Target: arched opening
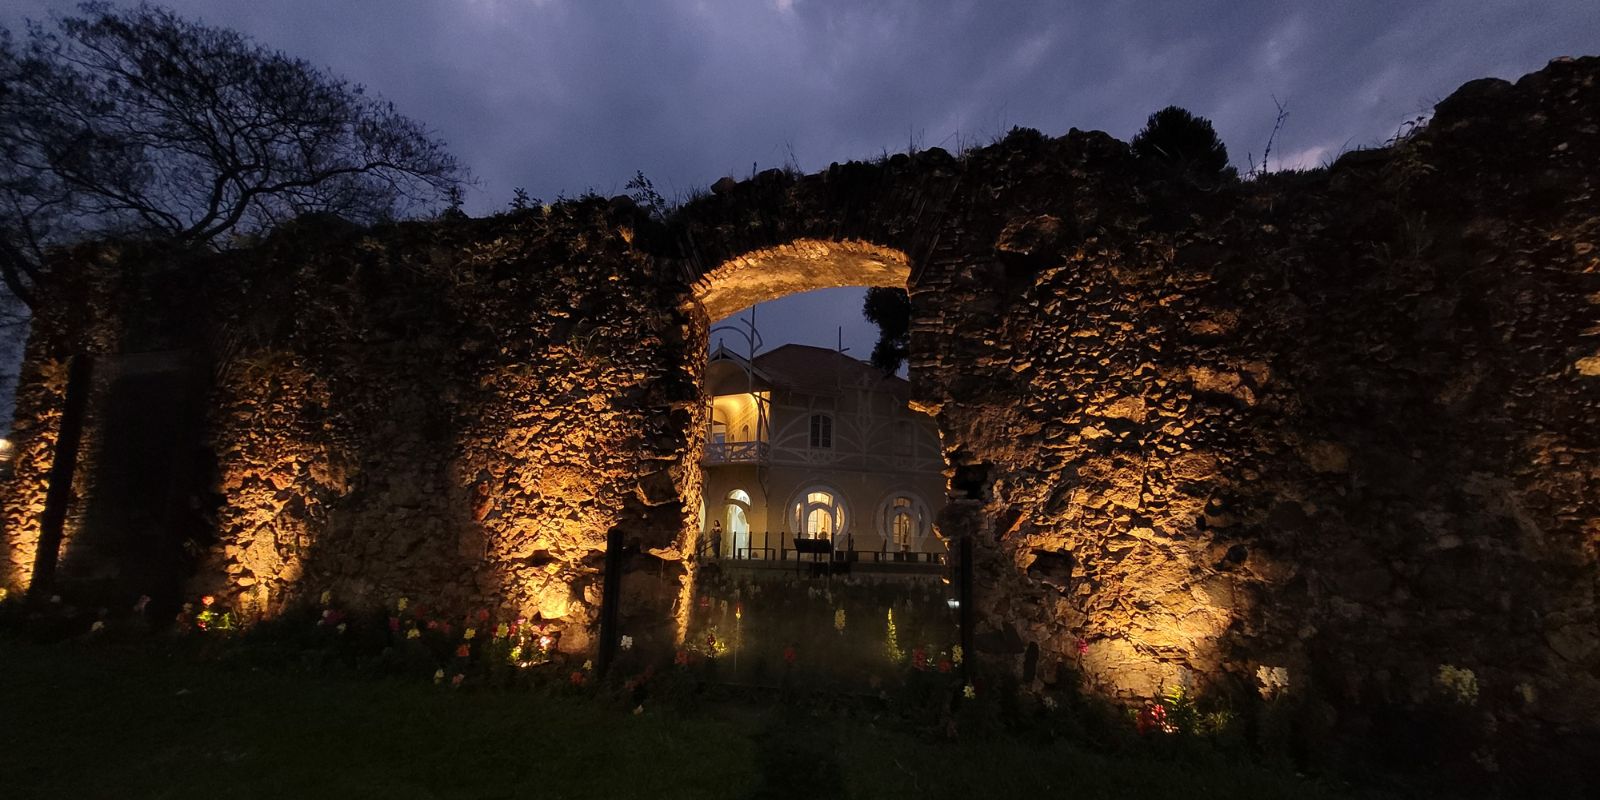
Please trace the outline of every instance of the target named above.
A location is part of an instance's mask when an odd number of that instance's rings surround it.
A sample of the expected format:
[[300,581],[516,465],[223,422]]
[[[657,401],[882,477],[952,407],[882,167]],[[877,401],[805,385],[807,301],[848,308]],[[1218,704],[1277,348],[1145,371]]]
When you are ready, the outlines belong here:
[[727,521],[726,528],[730,555],[734,558],[740,558],[749,551],[750,544],[750,528],[748,516],[751,503],[751,499],[748,493],[740,489],[734,489],[727,495],[726,510]]
[[[947,494],[946,465],[933,418],[911,407],[910,380],[867,363],[876,330],[862,318],[862,287],[907,287],[912,268],[904,253],[868,242],[801,240],[732,258],[705,273],[694,295],[707,324],[707,363],[703,375],[705,436],[697,486],[718,510],[716,530],[697,533],[722,543],[721,558],[697,561],[685,605],[684,648],[709,658],[728,657],[718,673],[742,683],[776,680],[787,649],[808,651],[806,666],[853,689],[900,679],[906,669],[948,667],[958,642],[948,550],[933,530],[934,511]],[[831,325],[850,314],[873,338],[851,342]],[[812,313],[805,304],[832,302],[832,316]]]
[[793,529],[801,538],[834,542],[836,547],[843,543],[843,539],[848,533],[848,521],[843,494],[829,486],[817,484],[809,486],[802,490],[790,504],[790,520]]

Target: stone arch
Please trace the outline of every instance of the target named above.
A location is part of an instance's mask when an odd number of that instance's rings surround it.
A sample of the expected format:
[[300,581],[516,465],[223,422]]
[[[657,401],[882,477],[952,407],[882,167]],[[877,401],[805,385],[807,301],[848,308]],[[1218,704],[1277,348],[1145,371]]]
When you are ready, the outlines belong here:
[[862,240],[830,240],[802,238],[780,245],[758,249],[727,260],[702,275],[694,288],[694,299],[704,308],[710,320],[721,319],[751,305],[817,289],[859,286],[905,288],[911,276],[910,261],[903,251]]

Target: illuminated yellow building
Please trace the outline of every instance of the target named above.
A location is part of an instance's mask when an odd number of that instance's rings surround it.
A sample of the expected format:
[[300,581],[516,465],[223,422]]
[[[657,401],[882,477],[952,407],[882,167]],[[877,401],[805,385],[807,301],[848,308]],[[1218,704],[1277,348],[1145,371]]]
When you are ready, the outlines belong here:
[[905,380],[833,350],[790,344],[748,360],[719,346],[708,362],[706,381],[712,404],[705,457],[705,511],[702,524],[702,551],[706,556],[744,560],[795,559],[795,539],[830,541],[838,559],[869,563],[942,562],[946,547],[933,532],[933,519],[943,501],[945,482],[934,420],[907,407],[909,385]]

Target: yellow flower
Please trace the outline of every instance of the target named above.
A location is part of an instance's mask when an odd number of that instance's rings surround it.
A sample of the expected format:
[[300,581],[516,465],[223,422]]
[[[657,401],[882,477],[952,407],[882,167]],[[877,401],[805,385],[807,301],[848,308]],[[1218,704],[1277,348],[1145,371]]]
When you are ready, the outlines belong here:
[[951,652],[953,665],[959,666],[962,664],[963,656],[963,651],[960,645],[958,644],[952,647]]
[[445,674],[444,670],[441,668],[437,669],[433,677],[434,684],[439,684],[444,680]]
[[496,639],[505,638],[509,635],[509,626],[505,623],[499,623],[496,628],[494,635]]
[[321,593],[320,601],[323,606],[327,606],[331,603],[332,595],[331,590],[326,590]]
[[475,638],[476,634],[475,628],[467,627],[464,632],[464,640],[471,640]]
[[416,628],[412,628],[407,631],[406,638],[409,639],[416,639],[420,638],[420,630]]
[[967,699],[975,699],[976,695],[974,684],[966,684],[963,689],[963,696]]
[[408,598],[402,596],[397,600],[396,607],[397,611],[402,612],[408,608],[409,603]]

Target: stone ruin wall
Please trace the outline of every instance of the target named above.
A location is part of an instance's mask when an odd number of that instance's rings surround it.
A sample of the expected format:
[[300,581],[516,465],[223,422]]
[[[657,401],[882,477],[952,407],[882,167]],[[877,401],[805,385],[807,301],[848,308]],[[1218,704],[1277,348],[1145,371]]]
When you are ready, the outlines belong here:
[[[698,352],[705,324],[680,309],[682,277],[659,278],[650,261],[629,247],[631,217],[600,202],[568,204],[491,223],[415,224],[366,233],[323,220],[303,223],[247,253],[182,266],[196,285],[143,309],[158,316],[208,310],[193,324],[188,343],[211,368],[206,445],[215,455],[210,541],[189,592],[214,594],[252,616],[269,615],[294,602],[314,602],[324,590],[350,606],[387,604],[402,596],[442,611],[486,610],[544,620],[563,633],[563,649],[587,650],[597,615],[606,534],[623,526],[649,580],[629,580],[630,604],[661,637],[685,577],[677,538],[688,525],[681,497],[698,495],[699,443]],[[8,553],[30,563],[62,388],[61,364],[74,347],[37,334],[19,398],[19,463],[7,494]],[[118,287],[121,262],[142,263],[154,255],[79,253],[74,272],[93,285]],[[93,351],[117,353],[118,309],[131,292],[125,287],[83,307],[108,335]],[[77,507],[93,492],[91,469],[79,469]],[[7,577],[19,589],[27,575],[14,569]],[[70,521],[64,561],[73,553]]]
[[[758,254],[828,251],[905,254],[912,274],[914,395],[939,420],[953,495],[939,533],[974,539],[979,653],[989,666],[1048,684],[1070,666],[1103,692],[1145,698],[1174,687],[1250,692],[1259,668],[1285,667],[1293,683],[1348,708],[1416,699],[1443,663],[1474,669],[1493,708],[1581,725],[1600,709],[1600,648],[1595,605],[1600,507],[1600,345],[1596,345],[1600,61],[1560,62],[1517,83],[1475,82],[1448,99],[1427,131],[1389,150],[1350,153],[1331,169],[1204,192],[1140,174],[1125,145],[1095,132],[1050,139],[1022,132],[958,160],[937,150],[798,177],[770,171],[697,202],[665,229],[625,202],[586,200],[489,220],[413,224],[362,232],[313,222],[195,268],[207,312],[196,341],[213,370],[208,440],[216,455],[217,536],[194,584],[263,614],[328,589],[349,602],[385,603],[402,594],[442,608],[494,607],[558,621],[572,650],[591,644],[606,531],[620,526],[640,554],[627,608],[665,622],[690,574],[682,539],[698,506],[701,350],[719,267]],[[126,303],[96,299],[93,313],[38,324],[18,405],[19,462],[5,504],[10,560],[23,562],[59,395],[53,366]],[[64,275],[114,268],[81,254]],[[778,289],[794,276],[772,266]]]
[[944,533],[978,536],[980,645],[1010,672],[1022,672],[1028,643],[1040,646],[1037,682],[1050,682],[1064,665],[1107,692],[1150,698],[1179,687],[1252,693],[1260,669],[1285,668],[1292,686],[1354,711],[1341,722],[1357,733],[1371,708],[1424,700],[1443,664],[1474,670],[1489,712],[1587,728],[1600,707],[1600,619],[1596,612],[1600,502],[1600,60],[1557,63],[1516,83],[1475,81],[1441,104],[1427,131],[1389,150],[1350,153],[1326,173],[1275,176],[1217,196],[1160,197],[1161,188],[1133,182],[1126,146],[1095,133],[989,151],[974,194],[996,200],[967,210],[964,227],[992,247],[989,257],[915,286],[914,372],[921,401],[938,410],[957,498],[942,519]]

